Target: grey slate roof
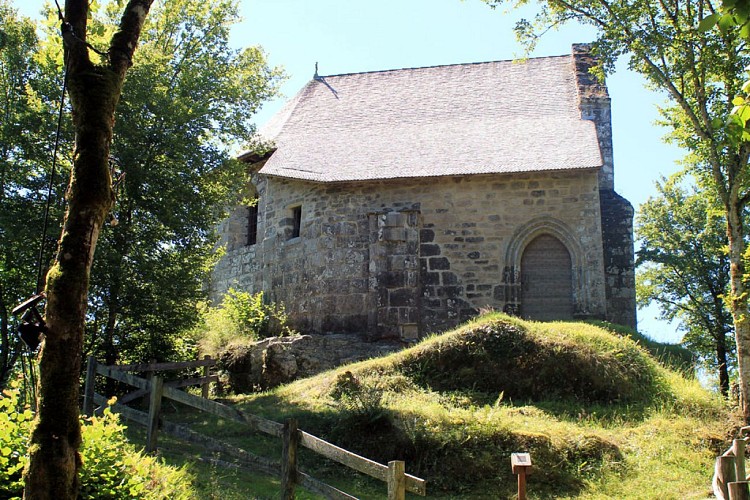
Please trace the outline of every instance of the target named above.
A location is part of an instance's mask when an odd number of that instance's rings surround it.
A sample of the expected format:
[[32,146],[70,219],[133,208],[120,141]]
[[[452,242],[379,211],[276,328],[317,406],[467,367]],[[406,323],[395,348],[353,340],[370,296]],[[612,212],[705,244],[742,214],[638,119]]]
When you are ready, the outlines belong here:
[[505,61],[441,66],[328,76],[312,80],[261,129],[260,136],[275,143],[276,149],[260,172],[268,175],[322,182],[331,182],[454,175],[585,169],[601,167],[602,163],[594,122],[581,119],[572,56],[531,58],[523,62]]

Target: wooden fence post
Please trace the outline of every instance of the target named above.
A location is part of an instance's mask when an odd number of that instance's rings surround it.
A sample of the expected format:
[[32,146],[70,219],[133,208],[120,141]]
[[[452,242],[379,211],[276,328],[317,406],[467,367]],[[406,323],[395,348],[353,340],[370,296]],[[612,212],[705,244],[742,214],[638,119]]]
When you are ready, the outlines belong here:
[[748,488],[748,481],[739,481],[737,482],[732,482],[728,484],[729,500],[750,500],[750,491]]
[[163,377],[154,375],[151,379],[149,384],[150,388],[149,408],[148,419],[146,452],[153,452],[157,447],[157,441],[161,404],[163,392]]
[[746,480],[745,453],[745,439],[734,439],[733,442],[732,450],[735,457],[735,476],[737,482],[741,482]]
[[95,376],[96,375],[97,361],[93,356],[89,356],[87,360],[87,366],[84,390],[83,409],[83,413],[87,416],[91,417],[94,413]]
[[[210,382],[203,383],[201,388],[202,390],[201,394],[204,399],[209,399],[209,392]],[[203,376],[207,378],[210,374],[210,366],[207,365],[203,367]],[[212,357],[209,355],[205,355],[203,360],[207,360]]]
[[298,423],[297,419],[292,418],[285,421],[283,432],[281,471],[281,485],[282,489],[281,496],[282,500],[291,500],[295,498],[295,487],[297,480],[297,451],[299,440]]
[[404,461],[390,461],[388,464],[388,474],[387,478],[388,492],[388,500],[405,500],[405,488],[406,484],[405,471],[405,465]]
[[717,458],[715,478],[714,479],[714,487],[720,491],[724,499],[728,499],[729,497],[728,484],[737,481],[735,474],[734,456],[730,455],[722,455]]

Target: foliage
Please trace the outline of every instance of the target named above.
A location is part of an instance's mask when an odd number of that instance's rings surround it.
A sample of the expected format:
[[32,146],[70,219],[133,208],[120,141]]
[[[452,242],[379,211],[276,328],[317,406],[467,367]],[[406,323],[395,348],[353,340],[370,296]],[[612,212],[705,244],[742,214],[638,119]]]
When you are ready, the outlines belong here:
[[[299,420],[301,428],[376,461],[405,460],[408,472],[427,479],[430,498],[511,498],[517,485],[509,467],[501,466],[511,452],[530,451],[535,470],[528,490],[538,498],[686,498],[704,495],[716,455],[729,437],[725,432],[739,423],[716,396],[702,388],[698,382],[663,367],[626,337],[614,335],[591,325],[575,323],[532,323],[493,313],[390,356],[352,364],[263,393],[236,397],[244,410],[279,420],[291,415]],[[633,367],[624,373],[624,383],[638,393],[613,402],[580,396],[571,380],[621,373],[624,364]],[[306,470],[343,490],[360,495],[356,486],[342,483],[345,473],[328,471],[318,460],[300,457]],[[516,358],[514,371],[502,378],[478,362],[491,363],[495,357]],[[367,421],[365,415],[382,415],[373,426],[346,426],[355,411],[360,413],[359,422]],[[571,367],[565,360],[569,350],[580,352],[578,362],[589,367]],[[534,389],[557,384],[563,387],[556,391]],[[538,346],[534,351],[525,346],[527,341]],[[513,351],[504,355],[500,343]],[[519,387],[531,392],[519,397]]]
[[[706,32],[715,27],[724,35],[728,35],[731,30],[737,32],[738,36],[746,41],[750,41],[750,0],[722,0],[721,11],[711,13],[701,21],[698,27],[699,31]],[[750,80],[746,80],[743,85],[741,94],[736,96],[732,101],[733,107],[728,117],[737,131],[736,138],[737,142],[750,142],[750,128],[747,124],[750,120]],[[750,68],[746,67],[746,73],[750,76]]]
[[[190,475],[184,470],[163,465],[156,459],[139,452],[125,439],[123,427],[113,413],[107,408],[102,416],[83,419],[83,444],[81,449],[82,459],[80,498],[93,500],[106,499],[180,499],[193,498]],[[13,382],[9,389],[4,390],[0,400],[0,479],[0,498],[20,498],[23,489],[22,472],[28,458],[28,440],[33,414],[29,407],[22,407],[19,401],[18,382]]]
[[351,420],[357,420],[362,426],[369,425],[381,418],[384,412],[382,403],[383,395],[382,388],[366,384],[350,372],[346,371],[338,376],[331,394],[332,399],[336,401],[336,405],[343,414],[349,416]]
[[[716,19],[722,29],[710,29],[706,17],[716,13],[716,6],[709,0],[686,2],[652,2],[630,1],[614,3],[604,0],[539,0],[540,10],[534,21],[522,21],[517,27],[517,34],[531,46],[549,28],[571,21],[594,26],[599,31],[591,51],[599,58],[600,66],[595,72],[601,77],[614,69],[615,60],[627,55],[629,68],[642,74],[653,88],[665,92],[669,99],[660,110],[663,124],[671,128],[668,138],[688,152],[685,162],[704,188],[715,196],[724,214],[727,226],[730,285],[727,301],[733,319],[737,352],[738,376],[744,417],[750,424],[750,317],[747,313],[749,299],[745,268],[746,230],[743,219],[750,196],[750,131],[745,126],[750,113],[742,96],[750,87],[745,85],[744,69],[750,61],[750,54],[745,48],[747,31],[732,29],[723,16]],[[727,0],[723,6],[741,16],[747,16],[747,2]],[[493,6],[508,3],[508,0],[485,0]]]
[[151,499],[180,499],[195,498],[191,486],[191,477],[184,468],[179,469],[166,466],[157,459],[136,451],[123,434],[125,429],[119,422],[118,417],[107,407],[101,417],[93,417],[85,420],[83,428],[83,436],[80,498],[93,500],[104,499],[138,498]]
[[228,345],[235,342],[246,340],[257,340],[271,336],[292,335],[296,333],[286,324],[288,320],[283,303],[265,303],[263,291],[253,294],[246,292],[231,289],[223,296],[221,304],[217,307],[213,307],[203,304],[201,314],[201,322],[192,331],[190,336],[199,344],[201,351],[205,354],[215,355]]
[[30,409],[21,405],[19,401],[19,395],[18,382],[12,382],[8,388],[4,389],[0,398],[0,496],[4,497],[19,496],[23,488],[22,473],[27,459],[26,452],[29,432],[33,415]]
[[[39,41],[36,35],[34,22],[19,15],[7,0],[0,0],[0,238],[3,242],[0,246],[0,387],[4,387],[23,349],[15,334],[10,312],[14,306],[35,292],[40,241],[44,216],[44,207],[54,138],[53,134],[56,117],[54,113],[61,90],[59,84],[51,86],[61,73],[47,73],[44,59],[39,57]],[[51,209],[53,218],[59,213],[59,209],[53,202]],[[47,239],[47,250],[52,246]],[[56,93],[50,92],[51,88],[56,88]]]
[[722,394],[729,395],[729,374],[735,363],[733,359],[732,318],[723,299],[729,291],[729,262],[727,254],[726,222],[721,211],[707,193],[696,188],[688,191],[680,185],[682,177],[678,175],[657,184],[659,196],[648,200],[640,209],[637,224],[640,246],[638,257],[639,266],[637,295],[640,305],[646,305],[653,301],[659,305],[663,317],[669,320],[678,319],[685,334],[683,343],[696,354],[706,367],[718,374]]
[[591,320],[586,322],[588,322],[618,336],[624,336],[629,338],[645,349],[656,359],[667,367],[678,372],[686,374],[691,374],[694,372],[696,359],[693,353],[684,347],[678,344],[667,344],[656,341],[647,336],[642,334],[637,331],[625,326],[598,320]]
[[[120,100],[110,160],[118,199],[110,223],[102,230],[92,271],[85,351],[111,363],[190,358],[194,353],[180,341],[180,333],[194,325],[198,318],[194,303],[205,298],[203,283],[215,258],[213,230],[245,181],[244,167],[232,157],[234,149],[253,135],[252,116],[262,102],[276,93],[282,72],[268,65],[261,47],[232,50],[228,45],[229,31],[238,19],[236,1],[218,0],[197,3],[183,0],[157,5],[149,15]],[[8,310],[34,292],[45,202],[63,74],[57,11],[51,10],[42,24],[47,33],[38,41],[34,22],[19,17],[6,0],[0,0],[0,22],[4,39],[0,54],[0,104],[4,114],[0,124],[0,234],[3,240],[0,257],[0,385],[21,352],[9,322]],[[119,2],[93,3],[88,40],[94,47],[105,48],[118,22]],[[61,153],[52,190],[50,228],[58,227],[62,218],[65,171],[70,168],[71,158]],[[59,151],[72,151],[73,140],[68,119],[64,119]],[[41,265],[46,269],[54,244],[55,230],[49,230]]]
[[[122,90],[112,149],[113,168],[121,178],[111,223],[103,229],[92,274],[86,349],[111,363],[145,361],[150,359],[173,360],[194,355],[180,345],[181,333],[199,321],[194,303],[205,299],[204,283],[216,257],[214,229],[246,180],[244,166],[233,158],[233,150],[255,132],[251,119],[262,102],[275,94],[281,74],[279,70],[268,66],[264,52],[258,46],[237,50],[229,48],[229,30],[239,20],[236,2],[228,0],[194,1],[182,0],[157,4],[150,13],[141,36],[137,57]],[[118,3],[109,1],[96,12],[92,38],[94,45],[113,31],[117,19]]]

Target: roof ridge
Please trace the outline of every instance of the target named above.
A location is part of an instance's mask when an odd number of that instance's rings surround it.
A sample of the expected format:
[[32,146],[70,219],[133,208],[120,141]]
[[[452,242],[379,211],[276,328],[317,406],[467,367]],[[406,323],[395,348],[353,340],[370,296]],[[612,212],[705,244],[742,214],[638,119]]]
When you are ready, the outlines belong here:
[[406,67],[381,70],[376,70],[357,72],[341,73],[326,75],[318,75],[319,79],[348,76],[382,73],[388,73],[402,71],[452,67],[469,66],[473,66],[487,64],[505,63],[510,62],[512,63],[532,60],[536,61],[546,59],[571,58],[571,53],[559,55],[521,58],[506,59],[487,61],[481,61],[466,63],[440,64],[425,66]]

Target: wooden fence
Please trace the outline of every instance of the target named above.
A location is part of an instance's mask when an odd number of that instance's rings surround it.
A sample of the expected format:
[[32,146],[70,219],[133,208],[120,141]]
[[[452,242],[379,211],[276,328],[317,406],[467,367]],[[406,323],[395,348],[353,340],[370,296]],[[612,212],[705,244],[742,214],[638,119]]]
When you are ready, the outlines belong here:
[[[713,490],[716,498],[722,500],[750,500],[750,482],[746,470],[746,447],[749,437],[745,437],[733,440],[732,446],[723,454],[717,458],[715,468],[713,479]],[[740,435],[747,434],[750,430],[750,426],[740,428]]]
[[[426,496],[426,480],[405,473],[404,461],[392,461],[386,466],[336,446],[298,428],[298,422],[291,418],[283,424],[241,411],[235,408],[208,399],[208,384],[216,379],[207,372],[215,360],[207,359],[182,363],[162,363],[143,365],[107,366],[99,364],[93,357],[89,357],[84,392],[84,412],[89,416],[96,412],[95,405],[106,405],[106,398],[95,393],[95,378],[97,374],[133,386],[137,390],[126,395],[128,401],[148,395],[149,401],[148,412],[139,411],[125,405],[122,400],[110,407],[131,421],[147,427],[147,451],[156,450],[159,432],[163,432],[179,439],[199,444],[209,450],[230,455],[241,464],[266,474],[281,477],[282,500],[294,498],[295,487],[299,485],[310,491],[332,499],[352,499],[356,498],[306,474],[297,466],[297,452],[300,445],[322,456],[377,479],[387,483],[389,500],[404,500],[406,491]],[[167,421],[161,417],[161,402],[164,397],[228,420],[245,424],[251,429],[282,439],[282,457],[280,463],[196,432],[186,427]],[[164,382],[162,377],[155,375],[148,378],[142,378],[126,372],[131,371],[151,373],[199,366],[204,368],[204,377],[174,382]],[[194,396],[178,389],[187,385],[202,385],[204,397]]]

